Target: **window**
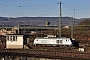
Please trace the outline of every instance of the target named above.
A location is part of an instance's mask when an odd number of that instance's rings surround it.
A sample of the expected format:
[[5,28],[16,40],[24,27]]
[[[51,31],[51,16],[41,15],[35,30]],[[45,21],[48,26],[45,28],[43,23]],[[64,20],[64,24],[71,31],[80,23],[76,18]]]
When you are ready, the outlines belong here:
[[10,41],[13,41],[12,36],[10,36]]
[[62,40],[59,40],[59,43],[62,43]]
[[59,40],[57,40],[56,43],[59,43]]
[[17,41],[17,36],[15,36],[15,41]]
[[9,36],[8,36],[6,38],[9,42]]
[[17,41],[17,36],[8,36],[7,35],[6,40],[11,41]]
[[16,40],[14,35],[13,37],[13,41],[15,41]]
[[56,43],[60,43],[61,45],[62,41],[63,40],[56,40]]
[[17,36],[13,36],[13,41],[17,41]]

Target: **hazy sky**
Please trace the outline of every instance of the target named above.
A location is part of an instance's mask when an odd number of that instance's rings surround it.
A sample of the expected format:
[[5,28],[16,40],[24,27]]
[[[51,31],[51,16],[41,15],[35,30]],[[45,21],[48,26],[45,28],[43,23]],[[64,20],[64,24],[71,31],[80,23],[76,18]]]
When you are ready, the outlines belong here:
[[90,17],[90,0],[4,0],[0,0],[0,16],[9,17],[49,17],[47,16],[52,17],[54,16],[57,17],[59,16],[59,4],[57,4],[58,2],[59,1],[63,2],[62,3],[62,16],[64,17],[68,16],[66,17],[70,16],[68,17],[73,17],[74,15],[74,10],[75,12],[75,18],[81,18]]

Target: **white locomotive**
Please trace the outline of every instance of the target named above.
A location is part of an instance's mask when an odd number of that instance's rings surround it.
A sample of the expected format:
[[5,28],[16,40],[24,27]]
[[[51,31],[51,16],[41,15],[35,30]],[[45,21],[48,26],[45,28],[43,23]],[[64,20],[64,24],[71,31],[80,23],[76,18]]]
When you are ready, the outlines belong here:
[[73,44],[73,39],[69,38],[64,37],[66,38],[42,38],[36,37],[34,41],[34,45],[36,46],[37,45],[46,45],[55,46],[59,46],[63,45],[66,46],[64,45],[68,46],[72,46]]

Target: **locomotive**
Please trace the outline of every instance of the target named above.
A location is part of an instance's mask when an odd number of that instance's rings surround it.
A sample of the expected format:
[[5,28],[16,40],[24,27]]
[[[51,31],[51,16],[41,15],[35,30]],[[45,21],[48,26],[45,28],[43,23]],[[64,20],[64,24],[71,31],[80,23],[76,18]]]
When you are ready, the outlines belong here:
[[76,39],[72,38],[68,38],[64,37],[60,38],[44,38],[36,37],[34,41],[34,44],[35,46],[39,45],[52,46],[73,46],[74,44],[74,40]]

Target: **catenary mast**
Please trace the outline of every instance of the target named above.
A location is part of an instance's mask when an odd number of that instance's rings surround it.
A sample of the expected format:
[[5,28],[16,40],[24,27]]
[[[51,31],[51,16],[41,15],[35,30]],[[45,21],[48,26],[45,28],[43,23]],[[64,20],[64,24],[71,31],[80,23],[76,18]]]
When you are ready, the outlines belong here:
[[62,15],[61,11],[62,13],[61,8],[61,0],[58,4],[60,5],[60,12],[59,16],[60,14],[59,21],[59,39],[61,37],[61,33],[62,21]]

